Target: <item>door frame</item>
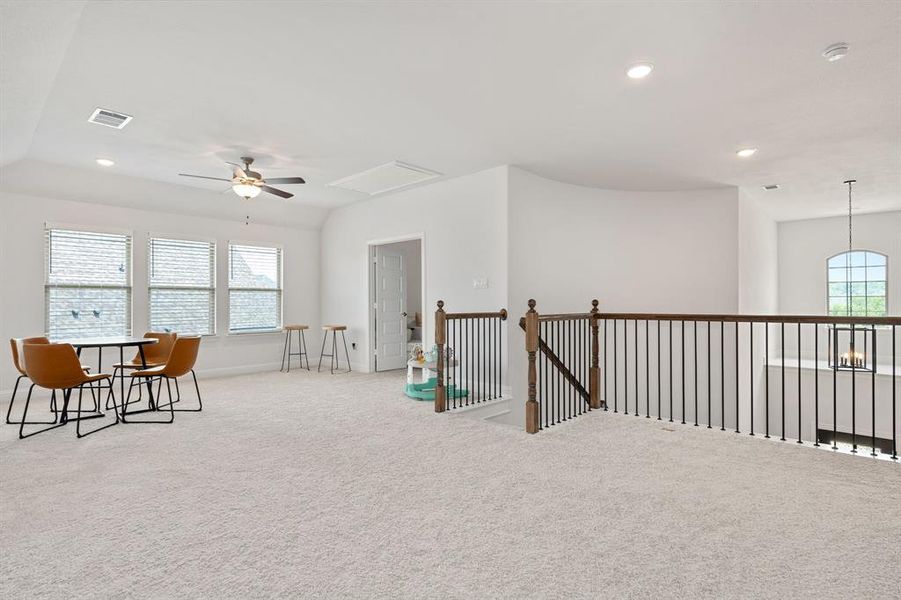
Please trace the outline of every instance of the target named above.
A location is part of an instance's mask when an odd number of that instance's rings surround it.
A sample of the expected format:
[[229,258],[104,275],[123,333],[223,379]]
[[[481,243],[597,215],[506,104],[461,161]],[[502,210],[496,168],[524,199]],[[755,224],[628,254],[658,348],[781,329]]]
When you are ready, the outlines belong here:
[[377,332],[375,326],[375,314],[376,310],[373,305],[375,296],[374,255],[376,247],[393,243],[420,240],[421,284],[421,299],[423,310],[422,342],[424,347],[429,345],[431,330],[428,326],[429,322],[426,317],[427,296],[426,261],[426,236],[424,232],[414,233],[367,241],[365,261],[366,269],[367,292],[366,296],[367,320],[366,367],[368,372],[375,372],[375,352],[377,348]]

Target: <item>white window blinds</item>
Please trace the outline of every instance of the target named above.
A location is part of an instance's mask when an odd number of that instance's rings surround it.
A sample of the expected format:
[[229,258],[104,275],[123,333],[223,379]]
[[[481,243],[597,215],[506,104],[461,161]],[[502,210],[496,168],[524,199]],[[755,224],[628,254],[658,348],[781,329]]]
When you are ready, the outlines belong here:
[[182,334],[194,334],[211,335],[215,333],[215,242],[150,237],[148,241],[149,323],[151,331],[170,331]]
[[45,324],[47,335],[52,339],[130,335],[132,316],[131,262],[132,244],[131,235],[53,228],[45,228]]
[[234,333],[280,329],[282,323],[282,248],[230,243],[229,248],[229,332]]

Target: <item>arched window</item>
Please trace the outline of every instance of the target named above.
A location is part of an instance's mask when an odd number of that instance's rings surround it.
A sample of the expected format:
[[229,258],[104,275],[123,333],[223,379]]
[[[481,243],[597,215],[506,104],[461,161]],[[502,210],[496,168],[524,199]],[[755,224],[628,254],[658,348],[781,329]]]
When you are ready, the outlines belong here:
[[879,317],[887,315],[887,256],[877,252],[862,250],[854,250],[835,255],[827,260],[827,308],[829,316],[871,316]]

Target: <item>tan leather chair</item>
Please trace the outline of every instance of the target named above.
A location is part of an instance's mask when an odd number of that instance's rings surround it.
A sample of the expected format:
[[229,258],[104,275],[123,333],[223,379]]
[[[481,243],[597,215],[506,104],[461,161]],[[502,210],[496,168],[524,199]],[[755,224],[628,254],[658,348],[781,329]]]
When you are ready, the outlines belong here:
[[[70,344],[38,343],[26,343],[22,345],[25,371],[32,383],[28,395],[19,430],[19,437],[24,438],[65,425],[70,420],[68,416],[68,405],[72,389],[79,388],[79,396],[76,423],[76,435],[80,438],[118,423],[118,414],[115,422],[96,429],[85,434],[81,434],[80,421],[90,418],[102,417],[102,414],[82,416],[82,393],[84,385],[110,379],[111,375],[101,373],[93,375],[86,373],[74,349]],[[51,400],[55,402],[57,389],[63,392],[63,405],[54,422],[60,421],[51,427],[32,432],[26,435],[23,431],[34,386],[52,390]]]
[[[157,343],[144,346],[143,348],[146,367],[157,367],[165,364],[177,337],[177,333],[171,332],[147,332],[142,336],[146,339],[156,339]],[[141,360],[140,350],[130,362],[113,364],[113,380],[118,376],[125,377],[125,371],[145,368]],[[109,409],[118,406],[113,398],[112,406],[108,401],[106,408]],[[135,402],[139,401],[143,395],[139,387],[139,397]]]
[[[145,369],[135,370],[130,374],[132,379],[122,414],[124,421],[127,415],[127,408],[133,387],[143,385],[140,379],[158,380],[157,404],[155,409],[150,409],[132,412],[132,414],[157,410],[168,407],[170,411],[170,419],[166,421],[139,421],[127,420],[131,422],[160,423],[171,423],[174,419],[174,412],[202,412],[202,401],[194,368],[198,354],[201,340],[201,336],[177,337],[165,365]],[[187,409],[183,408],[178,409],[174,408],[174,404],[180,401],[180,394],[173,400],[169,383],[189,374],[192,375],[198,400],[198,408]],[[165,404],[159,404],[159,393],[163,381],[166,381],[168,398],[169,402]]]
[[[14,365],[19,374],[16,380],[8,408],[6,419],[6,424],[22,424],[22,421],[16,421],[11,419],[11,414],[17,391],[18,386],[22,379],[28,377],[25,368],[23,350],[24,344],[49,344],[50,342],[46,336],[36,336],[38,337],[20,338],[10,338],[11,351]],[[50,424],[43,421],[36,421],[24,424]],[[90,371],[90,367],[83,365],[81,366],[86,373]],[[56,412],[55,399],[51,405],[51,410]],[[94,394],[93,388],[91,391],[93,398]]]

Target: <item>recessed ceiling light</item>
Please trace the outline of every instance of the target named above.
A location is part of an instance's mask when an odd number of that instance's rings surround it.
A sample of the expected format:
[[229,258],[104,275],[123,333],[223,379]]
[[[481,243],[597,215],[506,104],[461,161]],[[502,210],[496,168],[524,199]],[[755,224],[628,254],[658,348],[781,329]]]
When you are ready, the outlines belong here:
[[640,79],[644,78],[650,74],[655,67],[650,63],[639,63],[630,67],[627,71],[627,77],[634,79]]
[[116,163],[112,160],[107,158],[97,158],[96,163],[101,166],[108,167],[114,166],[115,164]]
[[753,155],[757,152],[757,148],[744,148],[737,151],[736,155],[740,157],[745,158],[749,157]]
[[842,59],[848,54],[849,46],[847,43],[841,42],[830,45],[826,48],[822,54],[827,61],[832,62]]

